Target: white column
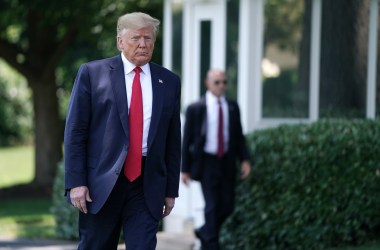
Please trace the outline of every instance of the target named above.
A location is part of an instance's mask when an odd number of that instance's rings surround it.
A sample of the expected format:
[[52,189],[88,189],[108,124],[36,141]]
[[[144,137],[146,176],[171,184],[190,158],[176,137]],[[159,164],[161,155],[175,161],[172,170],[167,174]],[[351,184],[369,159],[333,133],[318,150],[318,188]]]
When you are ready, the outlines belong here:
[[372,119],[376,117],[376,86],[377,64],[377,54],[378,20],[378,4],[379,6],[378,0],[371,0],[370,6],[369,27],[368,52],[368,56],[367,79],[367,100],[366,117]]
[[163,66],[171,70],[172,68],[172,47],[173,49],[172,42],[173,39],[172,34],[172,5],[172,1],[170,0],[165,0],[164,3],[164,13],[163,17],[164,21],[163,34]]
[[212,21],[211,47],[211,56],[210,67],[225,70],[226,64],[226,21],[227,23],[226,9],[227,5],[226,0],[219,0],[207,9],[205,10],[209,13],[211,13],[217,9],[217,14],[207,14],[211,17]]
[[183,10],[183,16],[182,53],[183,51],[182,60],[182,100],[182,104],[185,109],[189,104],[197,99],[199,90],[197,92],[197,88],[194,87],[195,84],[198,85],[198,79],[194,77],[195,67],[199,66],[194,64],[194,44],[197,42],[195,38],[196,35],[194,26],[196,25],[193,18],[194,16],[194,3],[191,1],[184,1]]
[[313,0],[312,5],[311,35],[310,66],[310,81],[309,104],[309,117],[310,121],[314,121],[318,120],[319,116],[319,97],[320,75],[320,52],[321,30],[322,0]]
[[238,101],[240,106],[242,118],[242,125],[245,133],[254,130],[255,125],[259,123],[262,117],[262,85],[261,64],[263,51],[264,9],[264,0],[241,0],[240,3],[239,48],[238,81]]

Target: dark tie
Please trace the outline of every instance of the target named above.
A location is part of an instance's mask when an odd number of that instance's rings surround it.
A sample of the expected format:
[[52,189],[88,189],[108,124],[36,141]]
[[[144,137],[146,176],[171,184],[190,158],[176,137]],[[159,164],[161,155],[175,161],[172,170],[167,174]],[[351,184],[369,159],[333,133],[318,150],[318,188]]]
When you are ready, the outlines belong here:
[[143,114],[142,93],[140,81],[140,76],[141,68],[139,67],[134,68],[135,74],[133,81],[132,90],[129,113],[129,148],[124,167],[124,173],[128,180],[132,182],[141,175],[142,155],[142,150],[143,128]]
[[224,152],[224,144],[223,127],[223,114],[222,105],[219,97],[218,99],[218,106],[219,110],[218,121],[218,139],[217,137],[218,145],[217,154],[220,159],[223,156]]

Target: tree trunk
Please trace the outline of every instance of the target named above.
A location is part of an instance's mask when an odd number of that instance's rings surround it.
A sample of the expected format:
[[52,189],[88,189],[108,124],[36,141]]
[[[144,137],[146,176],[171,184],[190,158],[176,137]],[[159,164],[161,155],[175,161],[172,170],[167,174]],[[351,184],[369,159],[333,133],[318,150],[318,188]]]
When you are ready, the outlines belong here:
[[33,92],[34,120],[35,142],[35,176],[33,184],[46,187],[51,189],[58,163],[62,158],[62,126],[59,118],[58,99],[56,95],[56,87],[54,73],[52,72],[49,76],[44,79],[37,82],[29,82]]

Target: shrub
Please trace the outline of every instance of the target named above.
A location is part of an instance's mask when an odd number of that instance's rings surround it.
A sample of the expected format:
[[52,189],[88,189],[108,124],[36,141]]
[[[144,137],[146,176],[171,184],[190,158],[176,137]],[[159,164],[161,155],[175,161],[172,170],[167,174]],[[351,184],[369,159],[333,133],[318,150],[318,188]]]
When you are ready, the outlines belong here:
[[74,207],[67,203],[66,198],[64,195],[64,164],[60,162],[58,169],[56,177],[54,182],[53,193],[53,204],[51,210],[55,219],[56,223],[56,236],[61,239],[65,239],[70,240],[78,239],[78,210],[74,208]]
[[257,131],[247,136],[251,153],[255,160],[250,178],[237,186],[237,200],[234,214],[228,220],[222,229],[221,240],[226,249],[288,249],[326,249],[333,246],[362,244],[379,237],[380,221],[380,120],[323,120],[309,125],[285,125],[272,129]]

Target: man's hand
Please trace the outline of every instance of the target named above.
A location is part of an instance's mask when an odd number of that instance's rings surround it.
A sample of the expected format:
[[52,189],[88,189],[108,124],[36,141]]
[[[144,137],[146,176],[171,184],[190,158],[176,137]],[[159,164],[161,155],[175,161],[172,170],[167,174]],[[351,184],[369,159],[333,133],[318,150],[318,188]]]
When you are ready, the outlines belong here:
[[175,204],[175,198],[167,197],[166,196],[165,201],[163,212],[163,217],[165,217],[169,215],[173,208]]
[[251,171],[251,169],[250,162],[248,161],[243,161],[241,164],[241,178],[242,180],[248,177]]
[[71,189],[70,192],[70,199],[73,206],[77,208],[82,212],[86,214],[87,214],[87,209],[86,202],[92,202],[92,200],[90,197],[89,191],[87,187],[85,186],[79,186],[81,187],[76,187]]
[[190,184],[191,178],[189,173],[182,173],[181,176],[182,182],[187,186]]

